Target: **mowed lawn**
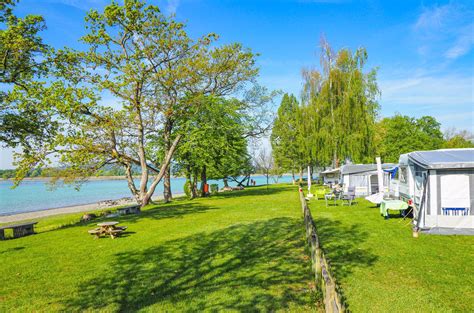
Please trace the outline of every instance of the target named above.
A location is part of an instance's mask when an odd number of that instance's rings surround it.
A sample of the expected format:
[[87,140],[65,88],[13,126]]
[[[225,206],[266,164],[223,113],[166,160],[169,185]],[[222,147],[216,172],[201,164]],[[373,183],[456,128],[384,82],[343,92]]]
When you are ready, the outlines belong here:
[[358,199],[358,204],[351,206],[331,206],[326,208],[324,200],[311,200],[309,204],[323,248],[326,253],[339,284],[342,288],[349,309],[353,312],[474,312],[474,236],[445,236],[421,234],[419,238],[413,238],[409,219],[404,220],[394,214],[388,221],[379,215],[379,209],[364,199]]
[[279,185],[268,188],[258,187],[205,199],[190,200],[176,200],[172,204],[152,206],[136,216],[113,218],[128,226],[128,233],[117,239],[103,238],[96,241],[87,233],[100,219],[87,224],[77,223],[79,214],[41,219],[37,228],[39,233],[32,236],[0,242],[0,312],[99,311],[107,312],[124,311],[166,312],[235,311],[287,311],[300,312],[315,311],[317,299],[311,281],[312,276],[305,246],[304,231],[298,195],[295,186]]

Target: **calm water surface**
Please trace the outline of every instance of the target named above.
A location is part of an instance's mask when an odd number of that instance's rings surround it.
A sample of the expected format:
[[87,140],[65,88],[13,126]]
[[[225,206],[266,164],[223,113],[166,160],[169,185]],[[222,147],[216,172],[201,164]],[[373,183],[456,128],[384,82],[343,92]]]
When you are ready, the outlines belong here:
[[[84,183],[79,191],[70,186],[63,186],[52,189],[46,181],[24,181],[18,188],[12,189],[12,181],[0,181],[0,215],[34,211],[70,206],[93,203],[104,200],[117,199],[131,196],[126,180],[97,180]],[[171,181],[171,187],[173,194],[182,194],[185,178],[173,178]],[[255,176],[251,178],[256,181],[257,185],[265,184],[266,180],[264,176]],[[162,195],[163,191],[163,186],[160,182],[155,192],[155,196]],[[291,176],[284,176],[279,179],[279,182],[291,182]],[[209,181],[209,183],[218,183],[220,188],[224,185],[222,181]],[[236,184],[228,183],[232,186]]]

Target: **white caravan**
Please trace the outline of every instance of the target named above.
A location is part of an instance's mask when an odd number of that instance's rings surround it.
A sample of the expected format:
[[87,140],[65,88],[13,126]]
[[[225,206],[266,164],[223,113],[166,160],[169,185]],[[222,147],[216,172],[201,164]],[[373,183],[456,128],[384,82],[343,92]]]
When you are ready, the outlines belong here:
[[418,151],[401,155],[399,161],[399,190],[400,198],[408,202],[414,209],[414,219],[415,227],[423,230],[439,228],[454,229],[474,229],[474,149],[442,149],[430,151]]

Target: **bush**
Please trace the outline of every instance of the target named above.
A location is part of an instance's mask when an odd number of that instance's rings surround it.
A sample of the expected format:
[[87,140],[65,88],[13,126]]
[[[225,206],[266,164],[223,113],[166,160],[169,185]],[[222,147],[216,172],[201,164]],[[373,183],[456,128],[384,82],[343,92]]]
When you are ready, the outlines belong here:
[[210,186],[210,190],[212,195],[216,195],[218,194],[218,190],[219,190],[218,184],[211,184]]
[[186,180],[186,181],[183,188],[185,193],[188,198],[191,198],[191,182],[190,180]]

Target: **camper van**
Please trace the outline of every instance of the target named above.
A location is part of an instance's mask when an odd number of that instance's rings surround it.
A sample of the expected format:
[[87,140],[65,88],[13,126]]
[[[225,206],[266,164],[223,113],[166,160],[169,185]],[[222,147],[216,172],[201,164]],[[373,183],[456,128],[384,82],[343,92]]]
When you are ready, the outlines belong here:
[[414,222],[416,227],[420,229],[445,228],[474,229],[474,149],[443,149],[428,151],[418,151],[401,155],[399,161],[399,192],[400,198],[408,202],[414,209]]

